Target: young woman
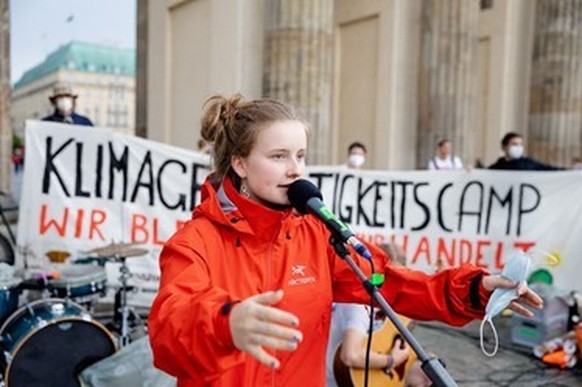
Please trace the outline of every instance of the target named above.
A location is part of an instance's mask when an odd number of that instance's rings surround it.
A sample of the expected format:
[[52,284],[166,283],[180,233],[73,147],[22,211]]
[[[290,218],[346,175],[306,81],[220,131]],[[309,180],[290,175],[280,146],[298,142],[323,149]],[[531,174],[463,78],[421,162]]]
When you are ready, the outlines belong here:
[[[304,174],[309,127],[292,108],[276,100],[266,99],[247,101],[237,95],[230,98],[214,97],[207,101],[202,122],[202,138],[212,145],[215,170],[203,185],[201,202],[194,210],[192,219],[167,242],[160,257],[162,275],[159,292],[153,304],[149,318],[149,330],[155,366],[177,377],[179,386],[325,386],[325,356],[332,302],[368,303],[369,299],[356,277],[328,243],[329,233],[323,224],[310,215],[301,215],[291,207],[287,197],[288,186]],[[384,272],[387,281],[381,292],[398,313],[420,320],[438,320],[459,326],[482,316],[489,294],[496,286],[511,287],[516,285],[497,276],[491,276],[474,267],[468,266],[443,271],[433,277],[424,273],[391,266],[388,257],[378,248],[369,245],[378,271]],[[541,299],[527,288],[522,288],[520,302],[536,307],[541,306]],[[517,302],[512,309],[525,314],[530,312]],[[369,271],[368,263],[358,261],[364,271]]]

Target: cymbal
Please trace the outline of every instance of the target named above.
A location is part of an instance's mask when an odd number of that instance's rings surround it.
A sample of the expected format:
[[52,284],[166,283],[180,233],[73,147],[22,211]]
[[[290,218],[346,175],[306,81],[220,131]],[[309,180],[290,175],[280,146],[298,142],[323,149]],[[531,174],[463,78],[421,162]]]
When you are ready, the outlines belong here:
[[123,251],[117,254],[120,257],[134,257],[141,256],[145,255],[149,253],[149,250],[142,248],[130,248],[132,249],[121,250]]
[[112,243],[108,245],[103,247],[92,249],[86,252],[88,253],[97,255],[102,258],[117,257],[132,257],[145,255],[150,251],[146,250],[148,249],[133,247],[137,245],[136,243],[120,243],[118,244]]
[[52,250],[45,253],[51,262],[60,263],[64,263],[67,258],[69,258],[71,254],[68,251]]

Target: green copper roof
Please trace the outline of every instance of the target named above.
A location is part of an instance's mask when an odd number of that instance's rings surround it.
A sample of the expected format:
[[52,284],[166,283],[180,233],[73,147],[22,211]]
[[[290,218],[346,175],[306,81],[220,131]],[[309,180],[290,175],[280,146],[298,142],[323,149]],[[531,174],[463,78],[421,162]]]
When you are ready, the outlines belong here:
[[16,82],[13,89],[17,89],[58,70],[70,70],[90,73],[109,74],[116,74],[128,76],[135,76],[136,58],[135,49],[123,49],[110,47],[91,43],[70,42],[48,55],[46,59],[40,64],[25,72],[21,79]]

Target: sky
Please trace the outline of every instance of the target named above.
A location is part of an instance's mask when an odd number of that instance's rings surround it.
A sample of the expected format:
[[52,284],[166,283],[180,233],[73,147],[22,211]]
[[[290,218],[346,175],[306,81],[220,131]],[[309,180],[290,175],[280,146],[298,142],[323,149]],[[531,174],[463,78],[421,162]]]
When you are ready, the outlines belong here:
[[10,0],[11,32],[10,37],[11,59],[11,83],[13,84],[29,69],[42,62],[46,57],[60,46],[68,43],[73,40],[78,41],[103,44],[121,48],[136,48],[136,0]]

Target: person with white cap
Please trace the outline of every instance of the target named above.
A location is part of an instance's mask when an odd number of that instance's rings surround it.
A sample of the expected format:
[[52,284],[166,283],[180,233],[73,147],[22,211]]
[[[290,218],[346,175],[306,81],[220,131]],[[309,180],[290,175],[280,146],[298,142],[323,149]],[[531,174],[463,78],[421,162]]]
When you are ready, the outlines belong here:
[[67,84],[61,83],[57,83],[53,88],[53,92],[49,99],[54,108],[54,112],[50,115],[43,118],[42,121],[48,121],[80,125],[89,126],[93,126],[93,124],[89,118],[75,113],[75,105],[78,95],[74,94],[71,87]]

